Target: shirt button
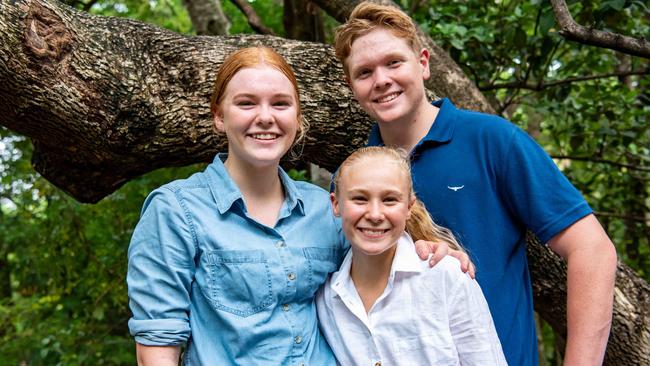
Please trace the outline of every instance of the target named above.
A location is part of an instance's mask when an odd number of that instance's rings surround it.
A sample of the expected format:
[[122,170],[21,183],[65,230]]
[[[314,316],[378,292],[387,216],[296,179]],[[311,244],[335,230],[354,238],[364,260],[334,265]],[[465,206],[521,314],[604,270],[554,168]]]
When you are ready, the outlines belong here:
[[282,310],[286,312],[287,310],[288,312],[290,308],[288,304],[283,304],[282,306]]
[[301,336],[296,336],[294,339],[294,340],[296,344],[300,344],[302,341],[302,340]]
[[283,240],[279,240],[281,241],[276,242],[276,247],[281,248],[286,246],[286,244]]
[[287,277],[288,277],[289,280],[295,280],[296,276],[294,273],[289,273]]

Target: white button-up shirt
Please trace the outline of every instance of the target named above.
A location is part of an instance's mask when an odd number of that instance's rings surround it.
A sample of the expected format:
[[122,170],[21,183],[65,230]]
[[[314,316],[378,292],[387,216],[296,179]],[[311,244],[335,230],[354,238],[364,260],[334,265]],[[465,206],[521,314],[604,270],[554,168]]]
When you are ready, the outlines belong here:
[[420,260],[415,251],[413,243],[407,233],[399,239],[386,289],[367,314],[350,275],[353,251],[349,251],[338,272],[334,272],[317,295],[317,307],[320,326],[339,363],[343,365],[481,365],[507,365],[492,320],[487,304],[477,282],[461,271],[459,262],[455,258],[447,256],[432,268],[428,268],[428,262]]

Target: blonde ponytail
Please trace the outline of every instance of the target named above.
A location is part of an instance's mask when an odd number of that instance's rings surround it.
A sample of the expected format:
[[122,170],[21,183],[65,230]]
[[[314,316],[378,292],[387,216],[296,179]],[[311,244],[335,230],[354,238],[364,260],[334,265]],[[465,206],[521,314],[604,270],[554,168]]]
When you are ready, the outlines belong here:
[[423,203],[417,198],[410,211],[410,216],[407,220],[406,225],[406,232],[412,237],[413,241],[422,240],[435,242],[440,241],[444,242],[452,249],[459,250],[464,252],[464,250],[450,230],[435,223],[426,209]]

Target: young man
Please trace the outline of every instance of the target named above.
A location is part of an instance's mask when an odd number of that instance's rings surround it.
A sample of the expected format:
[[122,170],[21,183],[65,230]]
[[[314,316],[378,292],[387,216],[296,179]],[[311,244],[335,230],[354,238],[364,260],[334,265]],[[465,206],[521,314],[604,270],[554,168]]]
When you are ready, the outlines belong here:
[[366,112],[377,122],[370,135],[369,144],[401,147],[412,153],[412,171],[416,193],[439,224],[451,228],[470,253],[477,268],[477,279],[485,294],[508,362],[512,365],[538,365],[538,357],[530,278],[526,260],[525,233],[528,228],[568,262],[567,339],[565,365],[601,365],[610,328],[616,260],[615,248],[582,196],[561,173],[546,153],[523,131],[500,117],[457,109],[447,98],[429,104],[423,83],[429,76],[429,52],[420,45],[412,20],[399,9],[363,2],[355,8],[348,21],[337,30],[335,49],[355,97]]

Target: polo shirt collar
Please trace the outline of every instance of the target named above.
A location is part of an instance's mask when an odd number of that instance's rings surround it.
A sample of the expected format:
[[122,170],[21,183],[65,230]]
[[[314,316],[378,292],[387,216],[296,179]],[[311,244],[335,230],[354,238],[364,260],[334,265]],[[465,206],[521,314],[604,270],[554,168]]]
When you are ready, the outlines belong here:
[[[416,146],[416,147],[426,142],[434,142],[443,143],[451,141],[454,131],[456,116],[458,110],[448,98],[444,98],[431,103],[440,109],[439,110],[435,120],[428,132]],[[378,123],[375,123],[372,127],[368,141],[368,146],[383,146],[384,144],[380,132]]]
[[[232,179],[225,168],[224,163],[227,158],[228,154],[220,152],[206,170],[206,175],[210,191],[220,213],[223,214],[231,209],[235,203],[239,201],[242,209],[245,211],[243,196],[240,190],[236,184]],[[304,200],[301,193],[297,188],[295,183],[286,173],[281,167],[278,167],[278,173],[286,196],[284,204],[279,215],[278,219],[288,216],[296,208],[301,215],[305,216],[304,205]]]

